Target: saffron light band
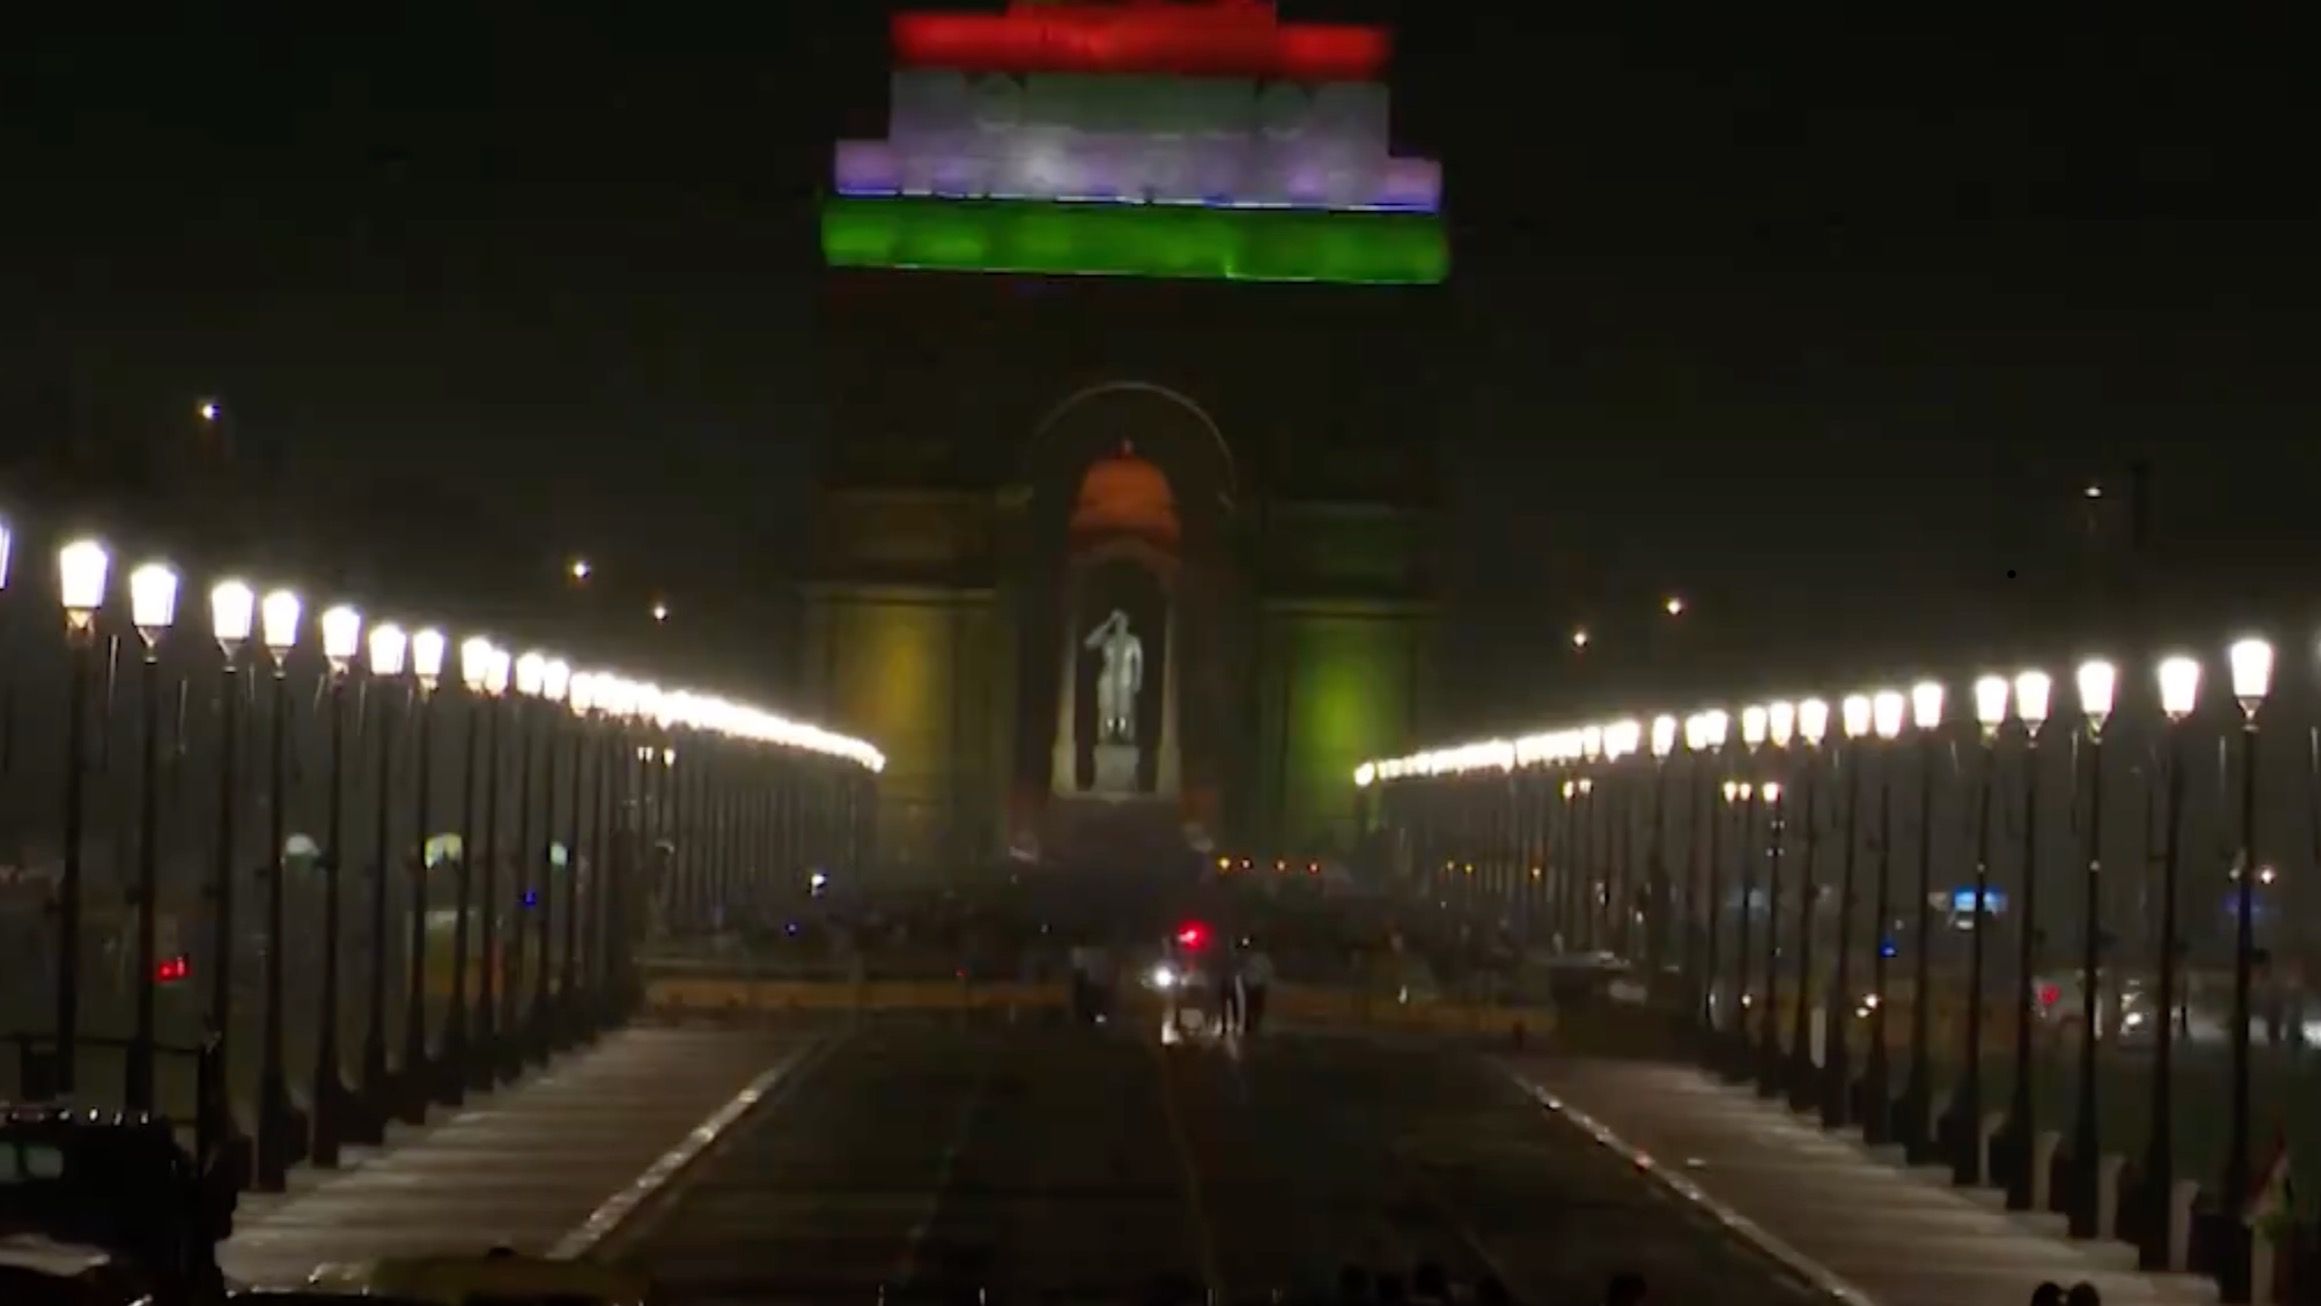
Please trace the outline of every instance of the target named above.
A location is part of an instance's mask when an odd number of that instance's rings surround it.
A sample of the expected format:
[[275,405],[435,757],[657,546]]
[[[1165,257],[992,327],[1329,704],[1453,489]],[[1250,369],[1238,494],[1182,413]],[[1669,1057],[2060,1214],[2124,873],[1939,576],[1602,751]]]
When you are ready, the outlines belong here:
[[1381,76],[1392,53],[1387,31],[1363,25],[1279,23],[1270,4],[1239,0],[1210,5],[1054,6],[1017,2],[1004,15],[908,12],[891,19],[890,34],[897,63],[907,66],[1007,72],[1162,73],[1202,76],[1251,76],[1303,81],[1368,81]]

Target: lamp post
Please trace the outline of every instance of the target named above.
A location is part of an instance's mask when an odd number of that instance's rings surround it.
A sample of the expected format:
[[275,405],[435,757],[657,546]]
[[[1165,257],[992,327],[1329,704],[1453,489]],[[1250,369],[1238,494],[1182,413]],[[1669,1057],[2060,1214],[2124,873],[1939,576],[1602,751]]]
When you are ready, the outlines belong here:
[[[2269,689],[2273,663],[2273,647],[2264,640],[2249,637],[2231,645],[2228,655],[2233,694],[2242,714],[2241,837],[2234,896],[2236,923],[2232,1020],[2230,1035],[2231,1079],[2230,1125],[2221,1195],[2225,1211],[2241,1229],[2250,1196],[2250,1055],[2251,990],[2254,949],[2253,895],[2258,873],[2256,840],[2258,712]],[[2236,1258],[2243,1268],[2245,1256]]]
[[1878,878],[1873,897],[1872,946],[1872,980],[1866,1036],[1869,1042],[1862,1093],[1864,1141],[1878,1146],[1890,1141],[1894,1133],[1894,1105],[1890,1095],[1890,1053],[1887,1025],[1889,1007],[1887,931],[1892,924],[1891,891],[1893,851],[1893,800],[1896,774],[1895,745],[1904,725],[1906,700],[1900,691],[1886,690],[1875,693],[1871,700],[1872,729],[1882,742],[1883,772],[1880,789]]
[[[239,655],[254,629],[257,599],[249,584],[231,578],[214,585],[209,596],[213,634],[221,650],[219,752],[219,783],[211,888],[212,926],[211,993],[208,1020],[213,1062],[222,1076],[230,1065],[233,983],[237,946],[235,913],[237,776],[244,680]],[[205,1103],[210,1109],[199,1122],[197,1150],[206,1159],[240,1131],[232,1116],[230,1092],[216,1092]]]
[[60,595],[65,617],[70,660],[63,810],[63,843],[58,922],[54,1092],[69,1097],[77,1082],[80,940],[83,886],[84,764],[88,695],[96,644],[96,616],[104,601],[110,555],[101,544],[87,539],[71,542],[59,551]]
[[1676,717],[1665,715],[1654,717],[1649,728],[1649,746],[1653,761],[1653,800],[1649,838],[1649,885],[1647,893],[1651,914],[1647,930],[1646,950],[1651,973],[1659,978],[1667,961],[1666,934],[1673,893],[1667,870],[1666,847],[1667,790],[1669,779],[1669,760],[1676,747],[1679,726]]
[[2099,1237],[2101,1141],[2097,1094],[2101,968],[2101,878],[2103,815],[2103,727],[2113,707],[2117,670],[2107,661],[2091,660],[2078,667],[2076,681],[2088,740],[2089,810],[2085,847],[2081,1012],[2077,1106],[2073,1148],[2073,1198],[2069,1217],[2072,1236],[2083,1238]]
[[1984,1182],[1984,1153],[1981,1134],[1981,1062],[1986,938],[1990,921],[1989,896],[1993,803],[1997,765],[1995,740],[2008,711],[2009,685],[2003,677],[1988,675],[1978,678],[1972,687],[1981,753],[1981,775],[1970,938],[1970,962],[1966,984],[1963,1068],[1952,1101],[1954,1183],[1977,1187]]
[[[1741,891],[1737,912],[1735,1004],[1736,1025],[1730,1074],[1739,1079],[1748,1079],[1748,1065],[1753,1052],[1751,1041],[1751,926],[1753,905],[1757,895],[1756,858],[1757,814],[1764,795],[1762,785],[1742,784],[1743,816],[1739,849]],[[1768,728],[1768,708],[1753,704],[1742,711],[1741,726],[1745,768],[1753,772],[1753,760],[1764,744]]]
[[1762,998],[1758,1016],[1759,1043],[1756,1056],[1756,1075],[1760,1095],[1771,1096],[1780,1092],[1783,1064],[1779,1045],[1781,1008],[1779,983],[1782,868],[1786,835],[1785,809],[1788,767],[1784,756],[1795,734],[1796,706],[1783,699],[1768,706],[1769,739],[1776,751],[1773,766],[1778,778],[1761,784],[1759,792],[1768,806],[1767,879],[1765,958]]
[[[570,666],[563,659],[550,657],[542,668],[540,690],[545,771],[541,790],[542,834],[539,844],[540,885],[537,908],[538,977],[533,996],[530,1024],[533,1053],[542,1058],[559,1043],[554,1025],[555,975],[552,944],[558,869],[550,850],[556,826],[556,762],[561,720],[565,715],[571,679]],[[565,850],[565,867],[568,874],[576,857],[568,843]],[[566,894],[566,916],[570,916],[575,895]]]
[[1804,835],[1799,866],[1799,899],[1797,915],[1798,978],[1787,1073],[1789,1099],[1793,1108],[1802,1112],[1813,1107],[1818,1092],[1811,1046],[1811,1019],[1813,1003],[1815,921],[1818,892],[1815,861],[1818,848],[1816,765],[1829,724],[1830,709],[1825,700],[1810,698],[1800,702],[1797,711],[1798,737],[1805,748],[1800,763],[1804,795]]
[[[463,1102],[466,1084],[474,1076],[475,1048],[470,1044],[468,988],[474,867],[480,849],[477,804],[481,747],[490,702],[485,691],[495,650],[487,638],[472,635],[459,646],[459,670],[465,695],[465,761],[461,805],[461,845],[456,877],[451,989],[445,1017],[445,1032],[437,1057],[440,1073],[437,1099],[451,1106]],[[474,950],[488,957],[488,945],[479,943]]]
[[428,861],[433,720],[435,697],[446,661],[447,639],[440,630],[424,627],[412,635],[409,649],[415,678],[413,713],[416,718],[413,850],[408,907],[407,988],[399,1087],[400,1119],[411,1124],[423,1123],[438,1080],[428,1047],[426,1005],[430,865]]
[[1585,770],[1579,779],[1582,884],[1585,892],[1583,921],[1585,946],[1591,950],[1609,945],[1608,931],[1605,927],[1603,901],[1606,888],[1605,864],[1608,859],[1597,843],[1603,824],[1598,801],[1593,792],[1596,784],[1595,770],[1603,755],[1604,731],[1600,725],[1589,725],[1581,730],[1581,758]]
[[327,836],[323,864],[322,972],[319,997],[316,1055],[311,1102],[314,1115],[312,1158],[317,1166],[334,1167],[339,1164],[341,1145],[350,1132],[351,1093],[344,1080],[339,1034],[341,1022],[339,987],[345,811],[344,754],[345,697],[353,662],[360,645],[362,619],[356,609],[339,604],[324,611],[320,623],[329,679],[327,705],[330,714]]
[[2024,803],[2020,915],[2019,919],[2013,1078],[2007,1127],[2011,1162],[2006,1198],[2010,1209],[2029,1210],[2034,1190],[2036,1123],[2032,1025],[2035,1018],[2034,989],[2039,958],[2038,887],[2039,883],[2037,749],[2039,731],[2048,715],[2052,684],[2048,674],[2034,669],[2017,674],[2014,684],[2015,711],[2024,728],[2023,775]]
[[480,964],[474,1048],[469,1069],[470,1085],[481,1090],[496,1084],[506,1055],[499,1032],[499,987],[503,957],[497,913],[497,881],[500,774],[499,729],[502,715],[498,706],[509,687],[512,657],[507,651],[491,645],[487,652],[479,706],[485,717],[485,743],[483,836],[479,855],[481,874],[478,886],[480,911],[478,952]]
[[1943,686],[1931,680],[1915,684],[1911,691],[1912,717],[1920,738],[1920,785],[1917,896],[1914,935],[1914,978],[1911,1031],[1911,1069],[1903,1094],[1900,1132],[1911,1164],[1922,1164],[1930,1157],[1933,1140],[1930,1134],[1931,1078],[1929,1017],[1931,1002],[1931,917],[1934,783],[1944,698]]
[[1859,815],[1862,784],[1867,764],[1864,748],[1873,723],[1873,701],[1865,694],[1845,696],[1840,705],[1840,727],[1846,742],[1838,761],[1846,788],[1844,823],[1846,844],[1841,866],[1833,977],[1824,1007],[1825,1034],[1820,1107],[1824,1127],[1837,1128],[1849,1121],[1850,1073],[1848,1039],[1854,1001],[1850,981],[1851,923],[1856,897],[1856,867],[1860,837]]
[[1705,840],[1696,839],[1698,859],[1695,915],[1698,919],[1701,954],[1696,976],[1699,1021],[1705,1047],[1713,1048],[1716,1034],[1715,988],[1719,968],[1718,937],[1721,926],[1722,870],[1722,833],[1725,822],[1724,808],[1737,798],[1733,781],[1720,779],[1730,717],[1719,708],[1699,713],[1700,742],[1693,748],[1702,770],[1704,799],[1702,823],[1707,831]]
[[394,1089],[390,1076],[386,1047],[387,959],[389,948],[389,869],[393,853],[391,799],[396,726],[392,698],[393,687],[404,673],[410,642],[402,627],[390,622],[372,626],[367,640],[369,683],[378,700],[373,726],[377,739],[375,785],[373,800],[375,822],[370,893],[370,967],[367,1000],[367,1016],[361,1069],[362,1142],[380,1142]]
[[256,1140],[256,1187],[262,1191],[282,1191],[287,1169],[303,1146],[304,1123],[290,1101],[285,1062],[284,954],[287,943],[284,916],[284,886],[287,875],[286,813],[290,699],[288,691],[287,658],[295,645],[301,616],[301,600],[290,590],[278,589],[267,593],[260,604],[261,635],[270,655],[272,677],[269,730],[269,848],[266,866],[265,924],[266,930],[258,1136]]
[[542,896],[533,879],[547,839],[535,836],[533,821],[535,784],[534,761],[540,715],[537,701],[543,692],[547,656],[535,650],[518,655],[514,663],[514,687],[518,695],[512,710],[518,759],[516,801],[517,835],[511,887],[509,961],[504,981],[506,1055],[502,1073],[511,1079],[534,1050],[526,995],[527,937],[531,922],[526,913],[538,911]]
[[157,640],[173,624],[179,577],[169,566],[154,561],[137,568],[129,577],[132,619],[140,639],[142,655],[140,687],[139,835],[135,908],[137,920],[134,1034],[127,1052],[124,1103],[131,1112],[153,1111],[156,1029],[158,873],[158,758],[159,706],[162,695]]
[[2178,889],[2181,871],[2181,842],[2189,732],[2184,724],[2195,706],[2201,675],[2200,663],[2188,657],[2169,657],[2158,666],[2158,678],[2169,740],[2168,779],[2161,913],[2151,1090],[2151,1119],[2144,1173],[2145,1235],[2139,1260],[2143,1268],[2157,1270],[2170,1266],[2170,1207],[2174,1182],[2172,1070],[2177,1011]]
[[583,837],[588,830],[584,797],[588,792],[585,779],[592,742],[593,717],[596,711],[598,676],[591,672],[575,672],[570,676],[568,701],[572,719],[568,727],[572,754],[566,872],[568,883],[565,940],[561,971],[558,1017],[561,1041],[569,1043],[582,1038],[589,1022],[579,984],[583,974],[579,959],[583,939],[579,922],[588,918],[603,889],[595,881],[596,859],[582,857]]

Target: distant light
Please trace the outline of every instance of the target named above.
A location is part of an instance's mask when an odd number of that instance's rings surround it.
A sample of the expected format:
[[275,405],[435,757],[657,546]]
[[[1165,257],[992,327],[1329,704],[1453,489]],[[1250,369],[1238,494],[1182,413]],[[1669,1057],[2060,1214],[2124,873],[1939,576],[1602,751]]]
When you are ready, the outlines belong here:
[[2103,497],[2103,490],[2099,483],[2090,482],[2083,488],[2083,496],[2089,500],[2096,500]]
[[522,905],[528,909],[537,907],[539,900],[538,890],[534,889],[527,889],[522,896]]
[[61,604],[76,628],[87,628],[93,621],[95,612],[103,603],[110,558],[108,551],[94,540],[81,539],[66,545],[58,552]]
[[2260,885],[2272,885],[2278,877],[2277,869],[2268,865],[2259,867],[2257,878]]
[[233,651],[248,639],[253,629],[257,599],[252,587],[237,579],[228,579],[220,582],[212,588],[210,595],[213,634],[228,651]]
[[2268,692],[2274,657],[2273,647],[2266,641],[2258,638],[2244,638],[2229,646],[2228,657],[2233,693],[2245,712],[2252,714]]
[[141,566],[131,573],[129,580],[133,623],[148,644],[152,643],[161,631],[170,627],[174,621],[179,577],[167,564],[152,562]]
[[2163,711],[2172,720],[2181,720],[2193,710],[2201,675],[2200,663],[2190,657],[2176,656],[2165,659],[2158,668]]
[[574,558],[568,566],[568,573],[574,582],[585,582],[592,574],[593,568],[590,562],[584,558]]
[[1663,602],[1664,611],[1670,616],[1681,616],[1687,609],[1686,601],[1680,596],[1671,595]]
[[1570,638],[1572,646],[1578,650],[1584,650],[1590,642],[1590,636],[1588,631],[1583,627],[1574,630]]
[[658,623],[668,621],[670,611],[668,604],[664,601],[657,600],[652,605],[650,610],[653,620]]
[[215,399],[204,399],[197,405],[197,413],[200,419],[207,423],[216,423],[219,419],[223,410]]
[[817,894],[827,887],[829,880],[828,875],[819,869],[810,873],[808,879],[809,889]]
[[155,983],[168,984],[181,982],[189,978],[191,969],[189,957],[180,954],[161,959],[157,962],[155,970]]
[[1374,783],[1377,777],[1377,769],[1374,763],[1366,761],[1356,767],[1353,774],[1354,783],[1359,787],[1368,787]]

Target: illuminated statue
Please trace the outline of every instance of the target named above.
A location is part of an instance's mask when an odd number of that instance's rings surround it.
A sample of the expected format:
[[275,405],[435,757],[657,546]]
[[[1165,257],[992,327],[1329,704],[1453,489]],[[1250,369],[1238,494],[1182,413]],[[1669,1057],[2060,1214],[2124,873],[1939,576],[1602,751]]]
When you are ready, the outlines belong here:
[[1084,647],[1099,651],[1103,662],[1096,679],[1097,719],[1097,742],[1107,744],[1132,744],[1135,739],[1135,704],[1142,680],[1142,643],[1130,630],[1126,613],[1117,609],[1085,638]]

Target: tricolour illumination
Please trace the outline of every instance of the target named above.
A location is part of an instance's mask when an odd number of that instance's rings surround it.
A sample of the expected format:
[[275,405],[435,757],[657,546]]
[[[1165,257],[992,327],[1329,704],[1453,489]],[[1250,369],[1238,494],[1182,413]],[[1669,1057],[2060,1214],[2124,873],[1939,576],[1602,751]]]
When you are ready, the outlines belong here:
[[1043,71],[1101,74],[1170,74],[1195,77],[1252,77],[1297,82],[1364,82],[1381,77],[1391,55],[1391,39],[1383,28],[1352,25],[1278,22],[1271,5],[1044,5],[1018,2],[1004,14],[913,12],[897,14],[889,22],[895,61],[902,66],[1017,73]]
[[1448,241],[1439,218],[1419,213],[1293,209],[1217,209],[1179,206],[905,198],[868,199],[834,196],[824,202],[820,227],[825,260],[833,266],[1020,273],[1375,284],[1434,284],[1446,279],[1449,267]]
[[1907,699],[1900,691],[1884,690],[1874,694],[1871,701],[1873,728],[1879,737],[1886,740],[1892,740],[1900,736],[1904,724]]
[[2176,656],[2163,659],[2157,670],[2163,712],[2172,720],[2180,721],[2191,713],[2196,703],[2201,673],[2200,663],[2190,657]]
[[246,583],[237,579],[228,579],[213,586],[209,596],[213,635],[229,653],[237,650],[251,635],[255,621],[257,600],[254,590]]
[[2227,652],[2234,696],[2246,713],[2253,714],[2269,690],[2275,652],[2270,643],[2258,638],[2244,638],[2232,644]]
[[1874,707],[1872,699],[1866,694],[1847,695],[1842,701],[1840,712],[1843,733],[1849,739],[1858,739],[1869,735],[1873,729]]
[[161,562],[149,562],[135,569],[129,577],[132,622],[149,645],[174,622],[179,578],[173,569]]
[[2081,709],[2091,731],[2100,733],[2113,708],[2117,681],[2117,671],[2112,663],[2098,658],[2081,663],[2076,672],[2076,683]]

